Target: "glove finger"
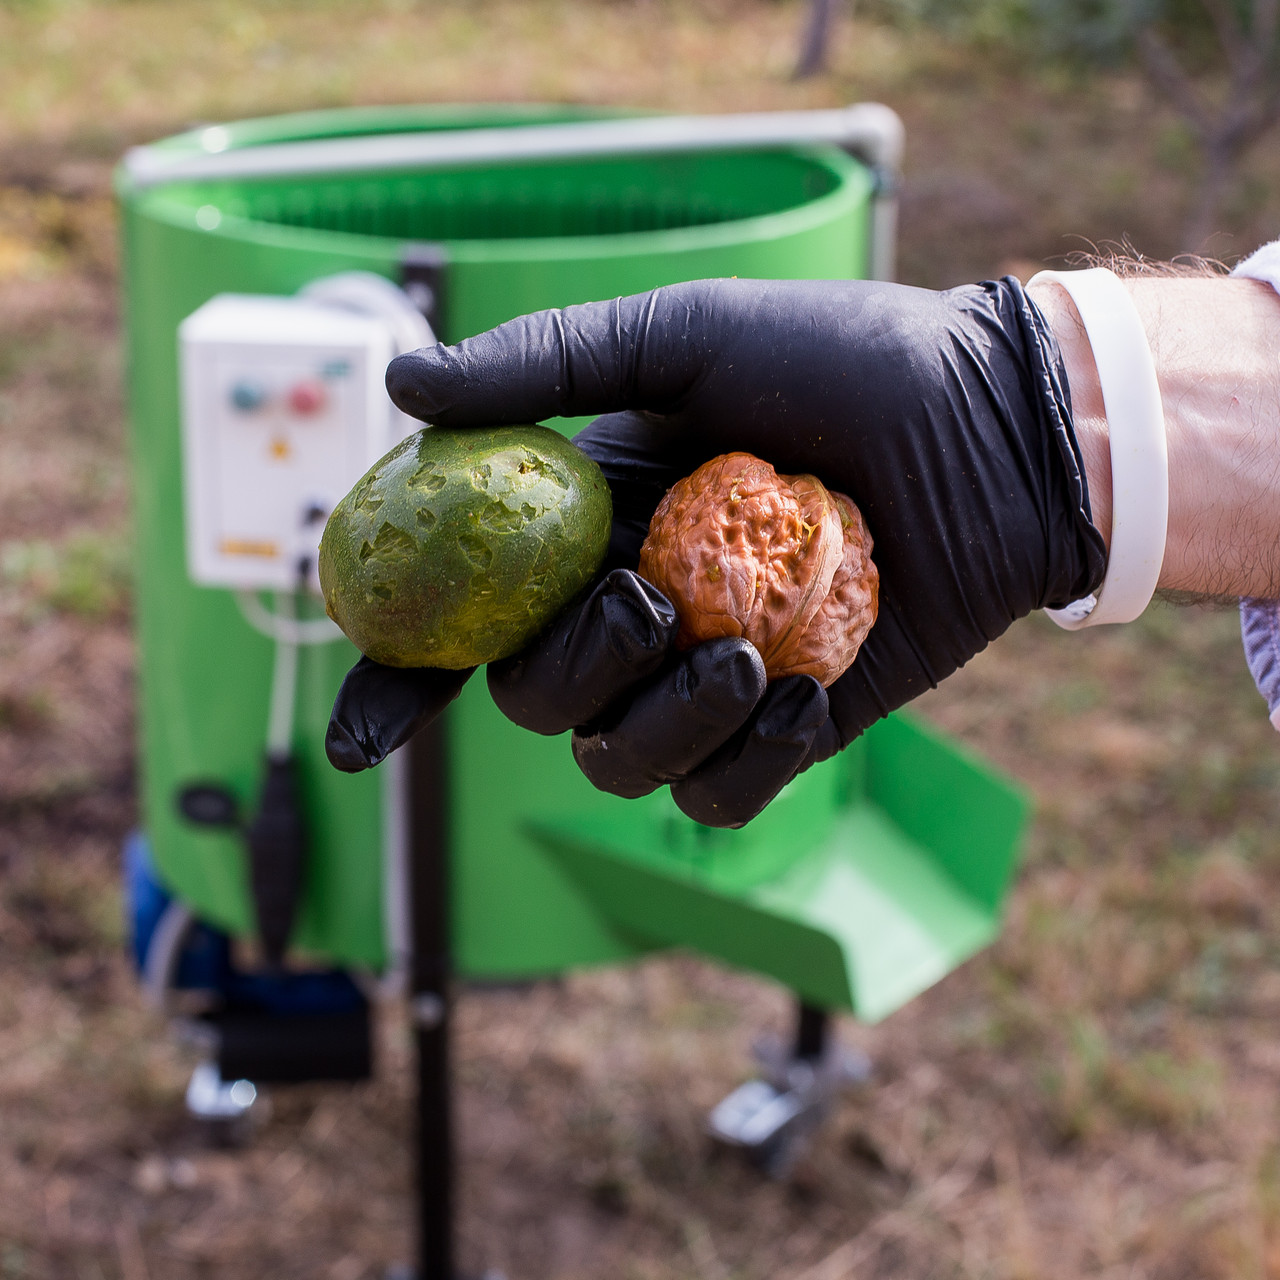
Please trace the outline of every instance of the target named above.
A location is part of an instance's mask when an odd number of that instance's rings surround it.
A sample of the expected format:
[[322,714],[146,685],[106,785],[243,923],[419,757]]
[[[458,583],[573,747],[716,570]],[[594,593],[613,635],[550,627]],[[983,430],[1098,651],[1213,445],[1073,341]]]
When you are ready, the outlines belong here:
[[574,732],[573,754],[584,775],[599,789],[630,799],[645,795],[665,783],[684,777],[705,761],[746,722],[767,688],[763,662],[751,643],[740,639],[721,639],[698,645],[636,694],[624,708],[606,713],[605,719]]
[[696,821],[712,827],[740,827],[758,814],[801,769],[815,740],[828,720],[828,699],[822,686],[812,676],[787,676],[771,685],[752,721],[691,775],[671,785],[672,796],[680,810]]
[[399,356],[387,367],[386,384],[391,400],[407,414],[443,426],[468,426],[533,421],[549,417],[606,413],[631,408],[662,410],[689,390],[703,367],[705,342],[692,341],[689,331],[699,323],[695,306],[682,300],[691,286],[674,286],[639,295],[524,315],[453,346],[435,345]]
[[363,657],[350,669],[338,692],[325,737],[326,754],[331,764],[343,772],[358,772],[374,766],[434,720],[459,693],[474,668],[458,671],[429,668],[392,668]]
[[805,756],[795,773],[799,774],[818,763],[822,762],[837,754],[848,744],[841,741],[841,735],[833,718],[829,715],[817,732]]
[[604,710],[665,663],[680,626],[674,608],[663,594],[630,570],[617,569],[603,579],[579,609],[563,614],[545,633],[515,657],[488,664],[487,679],[492,698],[503,714],[522,727],[543,734],[555,734],[595,720]]
[[635,567],[655,509],[669,489],[717,452],[717,446],[705,442],[697,431],[681,431],[665,418],[631,410],[600,416],[574,437],[572,442],[599,465],[612,493],[613,515],[607,563],[612,566]]

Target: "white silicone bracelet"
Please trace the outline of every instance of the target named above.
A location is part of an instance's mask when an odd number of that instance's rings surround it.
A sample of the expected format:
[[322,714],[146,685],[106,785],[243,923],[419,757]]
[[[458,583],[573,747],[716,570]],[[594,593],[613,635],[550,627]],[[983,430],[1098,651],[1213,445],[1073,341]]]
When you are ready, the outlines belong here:
[[1091,345],[1101,388],[1110,441],[1112,504],[1110,549],[1104,580],[1098,592],[1059,609],[1045,611],[1058,625],[1070,630],[1098,624],[1131,622],[1143,612],[1156,588],[1164,555],[1168,516],[1168,462],[1162,401],[1151,353],[1140,316],[1122,282],[1107,268],[1093,268],[1070,273],[1040,272],[1029,283],[1053,282],[1065,289],[1074,302]]

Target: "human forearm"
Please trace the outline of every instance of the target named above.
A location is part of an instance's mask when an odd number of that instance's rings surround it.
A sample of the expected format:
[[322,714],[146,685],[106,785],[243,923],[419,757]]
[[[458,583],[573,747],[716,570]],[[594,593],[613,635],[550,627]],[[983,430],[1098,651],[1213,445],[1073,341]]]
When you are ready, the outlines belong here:
[[[1223,278],[1137,277],[1124,280],[1144,325],[1161,390],[1168,442],[1170,492],[1168,534],[1159,587],[1213,596],[1280,595],[1280,297],[1268,285],[1252,280]],[[1073,416],[1085,463],[1095,523],[1109,543],[1111,514],[1109,434],[1092,353],[1078,314],[1063,288],[1043,282],[1029,291],[1048,319],[1061,348],[1072,397]]]

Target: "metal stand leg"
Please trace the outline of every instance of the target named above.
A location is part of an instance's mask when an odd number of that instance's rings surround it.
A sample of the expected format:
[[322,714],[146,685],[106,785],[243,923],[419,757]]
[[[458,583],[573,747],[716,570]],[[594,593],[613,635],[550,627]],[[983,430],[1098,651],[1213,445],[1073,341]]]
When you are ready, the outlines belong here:
[[409,748],[409,829],[412,948],[410,997],[417,1057],[416,1191],[417,1195],[417,1280],[454,1280],[452,1099],[449,1056],[450,976],[447,756],[442,722],[438,721],[416,736]]
[[810,1005],[802,1001],[797,1003],[797,1012],[794,1057],[801,1060],[817,1060],[823,1057],[826,1050],[830,1018],[827,1011]]
[[[415,1133],[416,1159],[416,1269],[388,1272],[388,1280],[463,1280],[455,1269],[454,1206],[454,1150],[450,1053],[451,979],[450,896],[448,813],[449,784],[445,716],[418,734],[408,746],[408,820],[410,913],[412,933],[410,972],[410,1005],[415,1034],[417,1109]],[[497,1272],[486,1272],[483,1280],[504,1280]]]

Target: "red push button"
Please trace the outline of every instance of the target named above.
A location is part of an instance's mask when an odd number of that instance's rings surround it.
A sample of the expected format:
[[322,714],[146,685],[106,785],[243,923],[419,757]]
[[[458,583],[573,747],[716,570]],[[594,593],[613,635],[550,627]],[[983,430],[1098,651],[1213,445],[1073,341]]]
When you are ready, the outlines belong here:
[[327,395],[324,386],[314,381],[307,381],[293,385],[288,394],[288,404],[291,411],[301,416],[311,416],[323,410],[327,401]]

